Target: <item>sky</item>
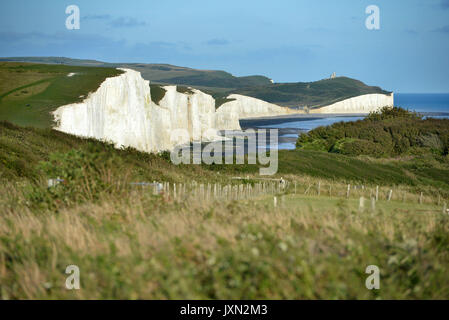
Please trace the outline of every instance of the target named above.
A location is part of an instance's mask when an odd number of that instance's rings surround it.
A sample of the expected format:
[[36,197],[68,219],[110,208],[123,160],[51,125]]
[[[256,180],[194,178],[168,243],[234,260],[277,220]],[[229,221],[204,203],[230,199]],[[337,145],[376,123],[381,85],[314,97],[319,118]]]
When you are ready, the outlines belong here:
[[[334,71],[339,76],[346,76],[399,93],[449,93],[449,0],[346,0],[342,1],[328,0],[228,0],[224,1],[210,0],[161,0],[95,1],[73,0],[68,1],[42,0],[1,0],[0,5],[0,56],[57,56],[115,62],[165,63],[201,69],[225,70],[237,76],[262,74],[278,82],[313,81],[329,77]],[[66,8],[75,4],[80,10],[80,30],[66,29]],[[368,5],[379,6],[380,30],[368,30],[364,23],[369,15],[365,11]]]

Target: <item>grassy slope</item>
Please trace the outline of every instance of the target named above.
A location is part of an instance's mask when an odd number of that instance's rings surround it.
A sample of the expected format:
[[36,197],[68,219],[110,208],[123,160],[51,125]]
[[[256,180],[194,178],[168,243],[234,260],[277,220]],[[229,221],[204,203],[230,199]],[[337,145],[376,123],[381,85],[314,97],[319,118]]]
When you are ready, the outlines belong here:
[[357,80],[345,77],[338,77],[334,79],[328,79],[312,82],[284,83],[248,88],[239,89],[232,92],[254,97],[272,103],[289,106],[302,106],[317,107],[327,105],[346,99],[357,96],[366,94],[379,93],[387,94],[387,92],[378,87],[368,86],[362,82]]
[[[431,156],[424,156],[406,160],[396,159],[385,159],[379,160],[361,157],[356,158],[342,155],[310,150],[280,150],[279,155],[279,166],[278,175],[304,175],[331,180],[349,183],[389,185],[408,185],[418,189],[424,186],[431,186],[441,190],[448,194],[449,190],[449,165],[447,161],[437,161]],[[233,166],[223,165],[213,165],[205,167],[206,169],[234,175],[257,174],[259,169],[253,165],[237,165]]]
[[[89,139],[82,139],[52,130],[46,129],[22,128],[2,122],[0,126],[0,161],[3,165],[0,169],[0,177],[14,180],[21,176],[27,178],[36,178],[36,165],[41,161],[48,160],[51,153],[58,152],[67,152],[75,147],[86,151],[90,144],[108,152],[111,157],[115,156],[122,157],[136,175],[134,179],[147,181],[160,180],[175,182],[180,182],[186,179],[200,179],[206,181],[226,182],[230,177],[252,175],[258,176],[259,166],[251,165],[206,165],[196,166],[184,165],[177,167],[161,157],[130,150],[124,151],[113,149],[100,142]],[[412,161],[390,160],[380,160],[357,158],[341,155],[309,150],[279,151],[279,170],[277,176],[296,175],[302,175],[348,183],[357,183],[387,185],[406,185],[416,188],[435,188],[447,193],[449,189],[449,168],[446,162],[441,163],[430,158],[418,158]]]
[[[87,96],[88,93],[95,91],[106,78],[118,75],[122,72],[111,68],[67,66],[63,65],[50,65],[2,62],[0,65],[0,97],[0,120],[5,120],[22,125],[40,127],[47,127],[51,126],[53,119],[50,112],[62,105],[82,101],[81,96]],[[66,76],[70,73],[76,73],[71,77]]]
[[[33,211],[24,205],[25,199],[9,185],[9,197],[0,199],[0,206],[8,209],[0,218],[0,279],[2,286],[0,297],[6,299],[272,299],[448,299],[449,287],[446,267],[449,262],[449,219],[442,215],[439,207],[428,204],[419,206],[409,203],[378,201],[376,211],[358,212],[358,200],[290,195],[284,197],[283,204],[274,209],[272,195],[237,201],[203,201],[193,195],[176,201],[153,195],[146,190],[137,190],[118,196],[104,197],[102,201],[62,208],[58,213]],[[381,289],[369,291],[365,287],[365,267],[373,264],[379,266],[381,273]],[[67,290],[64,286],[66,277],[65,268],[72,263],[80,267],[81,290]],[[20,202],[11,209],[13,199]]]
[[164,64],[121,63],[107,63],[91,60],[72,59],[59,57],[20,57],[16,58],[0,58],[0,61],[4,60],[9,61],[25,61],[38,63],[61,64],[67,65],[86,66],[119,67],[131,68],[141,72],[143,77],[153,83],[164,84],[175,84],[189,86],[193,86],[197,88],[211,88],[219,91],[248,86],[266,85],[271,83],[268,77],[260,76],[254,76],[236,77],[224,71],[214,70],[201,70]]
[[137,63],[129,64],[125,63],[117,64],[103,63],[98,61],[63,58],[39,57],[24,57],[20,58],[0,58],[0,61],[7,59],[12,60],[45,63],[55,63],[71,65],[115,67],[124,67],[134,69],[140,72],[145,79],[158,84],[174,84],[194,87],[210,94],[219,99],[233,93],[246,95],[284,106],[310,106],[314,107],[326,105],[349,98],[360,95],[372,93],[388,93],[378,87],[368,86],[360,81],[344,77],[339,77],[335,79],[326,79],[313,82],[282,83],[272,84],[269,78],[261,76],[236,77],[224,71],[206,70],[200,70],[164,64],[141,64]]
[[48,161],[52,153],[66,153],[73,149],[82,150],[92,154],[94,150],[105,153],[107,158],[120,158],[124,161],[126,169],[132,172],[132,177],[139,181],[151,181],[155,180],[174,181],[181,181],[185,179],[192,179],[204,176],[204,179],[210,179],[215,173],[202,170],[196,166],[185,166],[175,167],[168,161],[156,155],[138,152],[132,149],[120,150],[115,149],[110,145],[91,139],[84,139],[49,129],[32,128],[32,127],[23,128],[8,123],[0,122],[0,179],[34,181],[40,178],[41,174],[36,168],[41,161]]
[[[449,262],[449,217],[441,214],[441,205],[436,205],[436,189],[427,189],[424,204],[418,205],[418,197],[413,187],[395,187],[392,202],[384,201],[389,187],[382,188],[374,212],[368,202],[363,212],[358,209],[359,196],[369,197],[373,186],[351,191],[351,199],[346,199],[345,180],[364,178],[377,182],[380,176],[386,184],[400,181],[401,164],[392,160],[386,164],[322,153],[305,151],[281,152],[280,172],[289,180],[297,182],[297,191],[292,182],[283,194],[278,194],[278,206],[274,208],[273,195],[263,194],[244,199],[204,200],[199,189],[189,189],[193,180],[202,183],[238,184],[257,181],[248,166],[174,166],[165,157],[140,153],[132,150],[117,150],[97,141],[81,139],[47,129],[23,128],[3,123],[0,127],[0,277],[0,298],[127,299],[197,299],[201,298],[220,299],[279,299],[324,299],[425,298],[448,299],[449,287],[446,267]],[[129,186],[130,181],[176,181],[179,195],[181,182],[189,187],[178,199],[166,195],[156,196],[147,188]],[[365,287],[365,267],[373,264],[379,266],[381,273],[381,290],[368,291]],[[65,268],[73,263],[81,269],[81,290],[65,290]],[[66,183],[47,189],[45,179],[58,176],[66,179]],[[250,181],[236,181],[229,178],[242,173],[249,174]],[[443,181],[442,177],[436,176],[426,181],[431,185]],[[418,171],[410,183],[421,181],[422,177]],[[442,194],[448,199],[447,177]],[[317,182],[321,180],[321,195],[317,194]],[[55,174],[43,174],[48,169]],[[304,174],[318,175],[319,179]]]

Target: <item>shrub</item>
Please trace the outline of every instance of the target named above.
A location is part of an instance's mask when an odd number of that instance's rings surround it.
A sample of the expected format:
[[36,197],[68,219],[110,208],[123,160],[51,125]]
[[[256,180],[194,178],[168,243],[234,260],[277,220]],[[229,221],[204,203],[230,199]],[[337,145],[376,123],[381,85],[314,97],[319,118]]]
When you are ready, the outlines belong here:
[[385,153],[381,144],[369,141],[356,139],[344,139],[337,142],[334,146],[331,151],[333,152],[340,153],[347,155],[368,155],[378,157],[382,156]]
[[123,159],[108,152],[98,149],[95,145],[91,145],[85,150],[80,150],[74,149],[66,153],[54,153],[50,155],[49,161],[41,162],[38,168],[49,179],[59,178],[63,181],[55,187],[43,189],[38,187],[33,189],[30,195],[31,200],[43,201],[52,204],[56,199],[65,203],[74,202],[94,201],[107,194],[122,195],[127,189],[129,182],[129,174],[128,170],[124,170]]
[[341,122],[325,127],[319,127],[306,134],[301,134],[297,141],[297,147],[305,149],[311,146],[325,146],[321,148],[315,148],[315,150],[324,150],[352,155],[359,155],[363,154],[377,157],[386,156],[395,156],[405,154],[417,154],[432,153],[440,155],[448,155],[449,145],[449,119],[435,119],[431,118],[423,119],[419,115],[397,107],[386,107],[377,112],[373,112],[366,119],[353,122]]
[[418,137],[419,143],[424,147],[428,147],[433,150],[439,153],[442,153],[444,149],[444,145],[443,143],[437,135],[433,133],[432,133]]
[[367,120],[375,121],[388,119],[395,118],[403,118],[418,119],[422,119],[422,117],[416,113],[415,112],[411,112],[402,108],[398,107],[390,107],[386,106],[375,112],[372,112],[368,115]]

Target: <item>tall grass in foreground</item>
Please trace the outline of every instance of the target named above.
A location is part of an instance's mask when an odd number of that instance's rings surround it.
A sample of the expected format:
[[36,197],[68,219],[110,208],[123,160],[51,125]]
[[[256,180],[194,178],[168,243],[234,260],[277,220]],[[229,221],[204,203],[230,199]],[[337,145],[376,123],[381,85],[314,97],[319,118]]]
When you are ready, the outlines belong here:
[[[0,122],[0,297],[4,299],[82,299],[105,298],[141,299],[202,298],[216,299],[289,298],[363,299],[384,298],[449,298],[449,278],[446,271],[449,260],[449,216],[443,213],[444,202],[448,202],[447,162],[416,159],[412,161],[359,159],[323,153],[298,150],[280,153],[280,171],[274,178],[288,181],[282,188],[278,181],[260,180],[257,167],[241,166],[175,166],[161,156],[141,153],[131,149],[117,150],[109,145],[48,130],[24,128]],[[80,266],[81,289],[72,291],[65,288],[66,268],[70,265]],[[367,265],[377,265],[381,270],[380,290],[370,291],[365,287]],[[161,194],[154,194],[152,188],[134,182],[166,182]],[[375,210],[367,200],[364,209],[359,209],[359,197],[370,199],[377,193],[377,183],[379,190]],[[58,178],[65,180],[55,187],[47,188],[47,179]]]
[[[369,206],[363,211],[359,210],[358,199],[300,194],[288,189],[285,194],[275,193],[279,200],[275,208],[272,194],[262,194],[246,199],[227,199],[205,201],[201,192],[193,192],[175,200],[173,196],[155,195],[147,188],[130,188],[125,184],[118,190],[102,193],[99,199],[79,202],[82,197],[73,197],[75,202],[60,202],[58,207],[34,207],[27,197],[29,189],[10,184],[0,187],[0,211],[0,296],[4,299],[68,298],[83,299],[105,298],[110,299],[266,299],[318,299],[426,298],[447,299],[449,295],[449,280],[446,269],[449,264],[449,215],[443,214],[440,206],[395,200],[378,202],[373,212]],[[365,267],[375,264],[381,269],[381,289],[372,291],[365,288]],[[65,267],[73,264],[80,267],[81,289],[72,291],[65,288]],[[61,184],[54,189],[68,187]],[[76,190],[79,194],[88,191]]]

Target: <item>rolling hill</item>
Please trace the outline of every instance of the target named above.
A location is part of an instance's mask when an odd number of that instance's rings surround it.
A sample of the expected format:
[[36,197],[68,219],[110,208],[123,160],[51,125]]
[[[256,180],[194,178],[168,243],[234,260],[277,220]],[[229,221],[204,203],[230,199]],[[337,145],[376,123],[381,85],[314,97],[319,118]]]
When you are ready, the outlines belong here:
[[262,76],[254,76],[236,77],[229,73],[224,71],[214,70],[201,70],[165,64],[122,63],[107,63],[94,60],[89,60],[73,59],[61,57],[13,57],[11,58],[0,58],[0,61],[9,61],[52,64],[58,64],[74,66],[85,66],[117,68],[117,67],[128,68],[141,72],[143,78],[157,84],[172,84],[190,86],[200,89],[208,89],[215,92],[222,92],[234,89],[252,86],[261,86],[271,84],[270,78]]
[[333,103],[361,95],[377,93],[382,94],[389,94],[391,93],[374,86],[369,86],[360,81],[346,77],[339,77],[332,79],[325,79],[313,82],[284,83],[278,84],[272,84],[265,86],[242,88],[231,92],[236,93],[257,98],[272,103],[288,107],[299,106],[319,107],[329,105]]
[[268,77],[258,75],[252,76],[236,77],[226,71],[208,70],[201,70],[164,64],[122,63],[109,63],[93,60],[85,60],[60,57],[13,57],[9,58],[0,58],[0,61],[15,61],[52,64],[59,64],[73,66],[107,67],[111,68],[116,67],[129,68],[141,72],[143,78],[150,81],[154,84],[170,84],[194,87],[212,95],[217,99],[222,99],[231,94],[240,94],[260,99],[272,103],[289,107],[305,106],[318,107],[328,105],[343,100],[361,95],[377,93],[386,94],[391,93],[375,86],[369,86],[360,81],[346,77],[339,77],[332,79],[327,79],[311,82],[277,83],[273,84]]
[[49,127],[53,120],[50,112],[62,105],[83,101],[87,94],[96,90],[105,79],[122,73],[122,71],[112,68],[57,65],[50,65],[13,62],[0,62],[0,120],[4,120],[25,126]]

